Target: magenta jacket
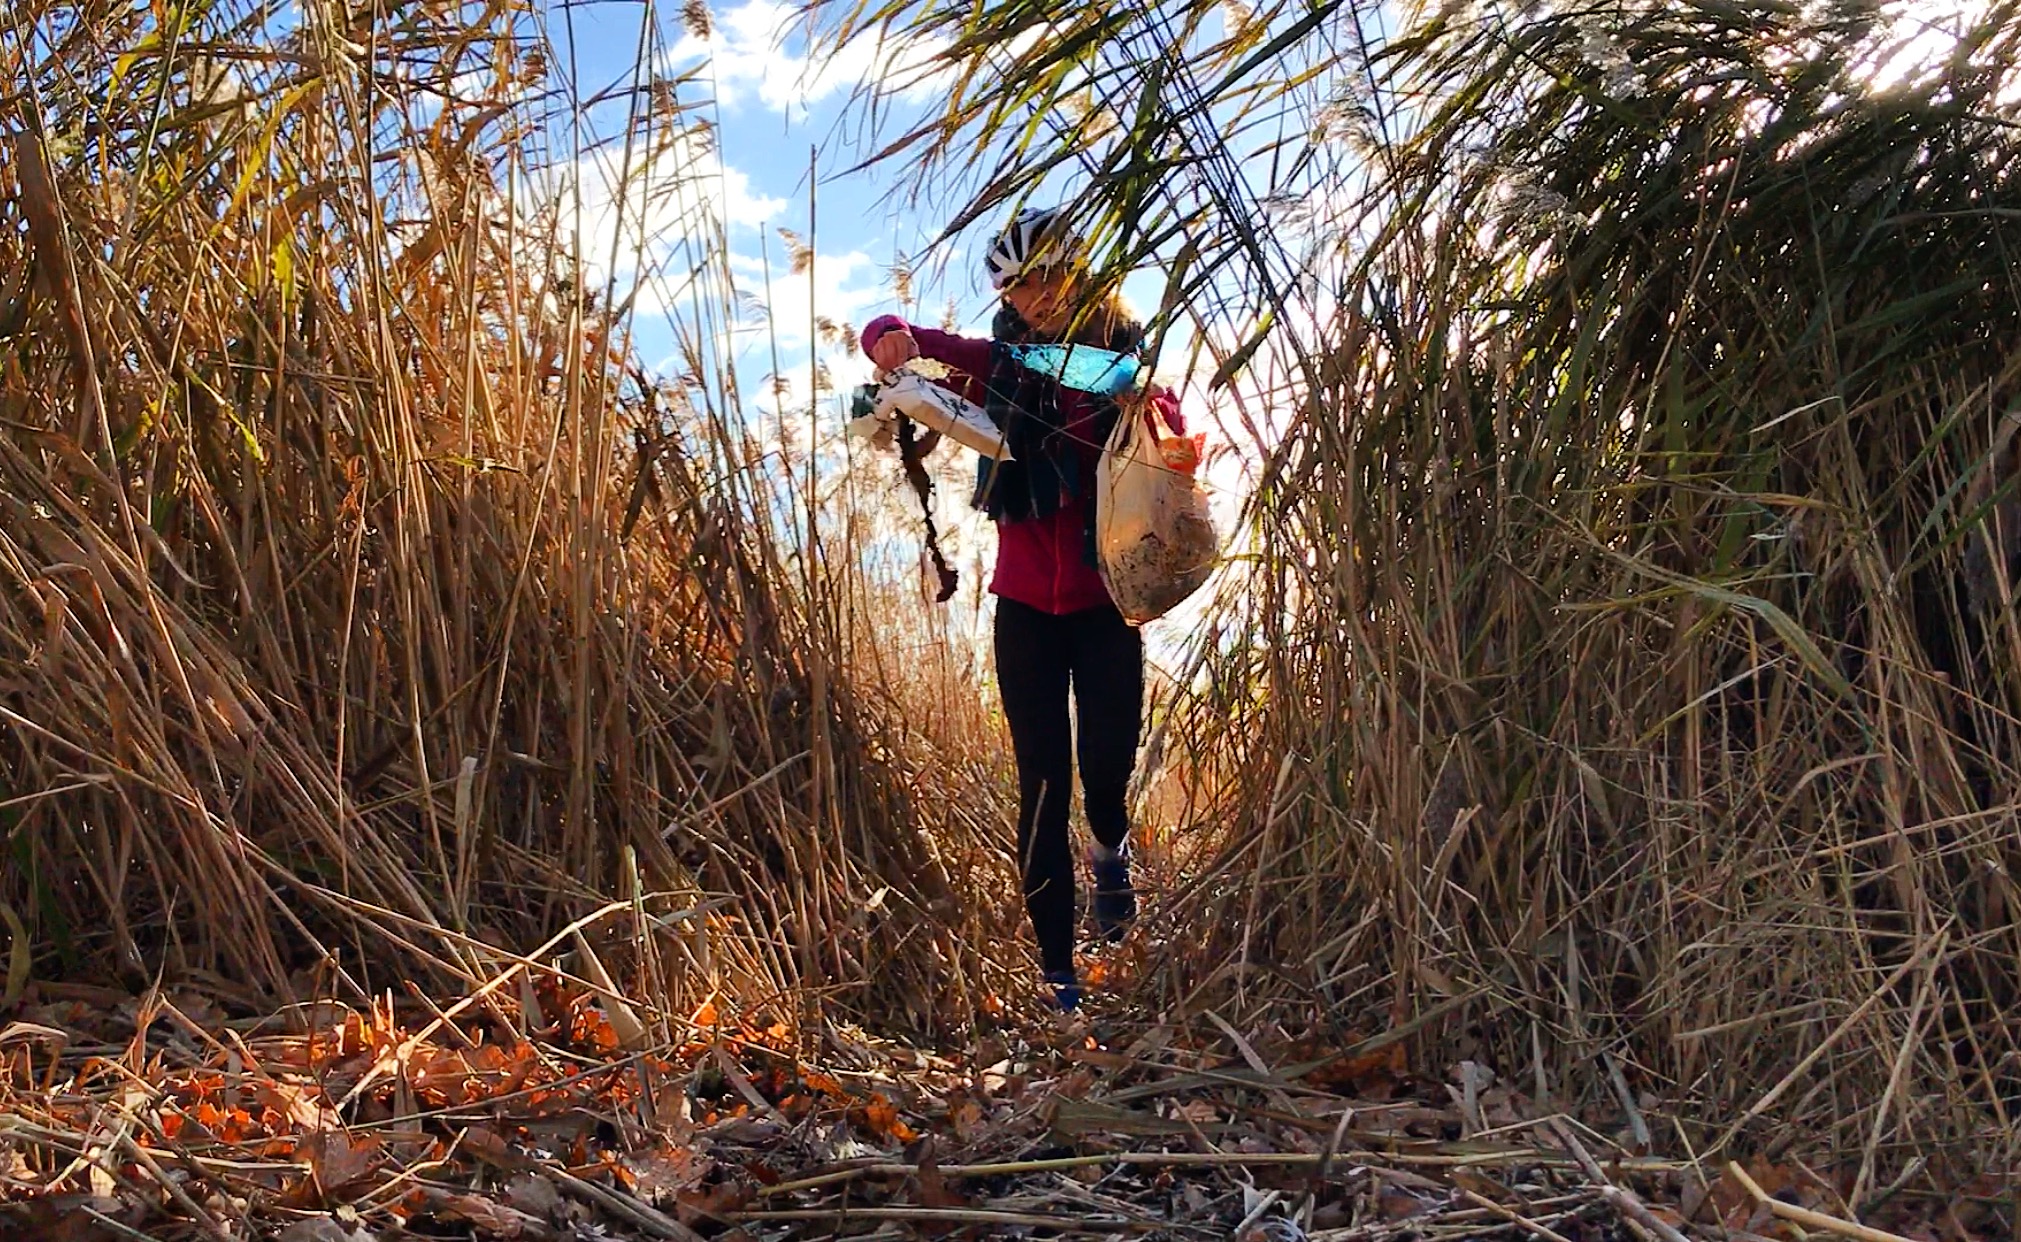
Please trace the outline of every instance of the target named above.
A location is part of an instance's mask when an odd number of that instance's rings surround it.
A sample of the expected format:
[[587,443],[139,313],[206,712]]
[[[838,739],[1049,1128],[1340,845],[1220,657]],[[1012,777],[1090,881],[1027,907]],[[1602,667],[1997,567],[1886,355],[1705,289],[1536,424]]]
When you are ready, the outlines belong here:
[[[1083,556],[1087,499],[1068,496],[1053,514],[1042,519],[998,522],[998,556],[989,589],[994,594],[1058,616],[1112,603],[1098,572]],[[991,341],[913,325],[894,315],[876,317],[862,328],[859,339],[866,354],[885,332],[900,327],[910,329],[923,356],[945,364],[967,378],[957,390],[978,406],[983,404],[983,386],[990,369]],[[1102,447],[1092,440],[1093,398],[1079,391],[1062,387],[1059,401],[1066,429],[1082,455],[1082,478],[1093,480]],[[1173,432],[1183,434],[1185,427],[1175,396],[1162,391],[1151,401]]]

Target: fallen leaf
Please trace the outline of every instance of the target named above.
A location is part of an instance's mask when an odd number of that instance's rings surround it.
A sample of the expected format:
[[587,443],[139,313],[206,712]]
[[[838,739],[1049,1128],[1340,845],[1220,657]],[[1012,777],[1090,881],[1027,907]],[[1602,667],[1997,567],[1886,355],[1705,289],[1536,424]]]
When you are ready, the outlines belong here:
[[835,1100],[847,1099],[848,1093],[839,1080],[828,1074],[817,1070],[808,1070],[803,1077],[803,1082],[807,1088]]
[[515,1176],[507,1183],[504,1193],[507,1203],[520,1210],[557,1223],[566,1206],[558,1188],[550,1179],[537,1173],[525,1172]]
[[1307,1075],[1307,1081],[1313,1085],[1376,1099],[1386,1098],[1408,1071],[1404,1044],[1400,1041],[1373,1052],[1339,1058]]
[[873,1097],[862,1109],[864,1122],[868,1129],[878,1137],[903,1144],[913,1142],[918,1136],[900,1117],[895,1106],[883,1097]]
[[1176,1111],[1178,1118],[1200,1125],[1214,1124],[1220,1120],[1219,1108],[1213,1102],[1202,1100],[1195,1100],[1180,1105]]
[[1386,1188],[1378,1194],[1378,1208],[1384,1220],[1393,1222],[1405,1220],[1418,1215],[1426,1210],[1426,1203],[1410,1193]]
[[915,1158],[919,1170],[917,1176],[918,1189],[917,1200],[920,1206],[931,1208],[965,1208],[971,1206],[970,1198],[950,1187],[940,1170],[933,1140],[930,1136],[921,1144],[921,1148]]
[[973,1142],[979,1137],[987,1116],[982,1105],[971,1098],[962,1098],[955,1102],[949,1109],[949,1122],[958,1140],[965,1144]]
[[310,1165],[311,1179],[318,1194],[326,1199],[369,1176],[377,1164],[380,1150],[379,1141],[368,1137],[355,1139],[344,1131],[332,1130],[309,1135],[297,1147],[297,1158]]
[[678,1196],[700,1187],[716,1166],[714,1161],[687,1148],[677,1149],[661,1147],[626,1156],[620,1166],[634,1179],[636,1195],[657,1207],[664,1207]]
[[430,1191],[425,1212],[440,1219],[467,1224],[480,1235],[515,1242],[538,1242],[555,1236],[547,1224],[534,1216],[514,1208],[476,1195]]
[[721,1221],[724,1217],[747,1207],[755,1196],[752,1185],[740,1178],[731,1178],[679,1193],[675,1198],[675,1214],[680,1223],[692,1226],[705,1221]]
[[347,1230],[329,1216],[318,1216],[295,1221],[276,1235],[276,1242],[366,1242],[359,1235]]
[[255,1090],[256,1097],[267,1108],[273,1109],[285,1124],[306,1133],[315,1133],[339,1127],[342,1121],[318,1088],[313,1097],[309,1089],[285,1082],[270,1081],[259,1084]]
[[1327,1231],[1348,1227],[1353,1219],[1352,1209],[1346,1204],[1335,1202],[1321,1205],[1313,1211],[1310,1221],[1311,1228],[1315,1231]]

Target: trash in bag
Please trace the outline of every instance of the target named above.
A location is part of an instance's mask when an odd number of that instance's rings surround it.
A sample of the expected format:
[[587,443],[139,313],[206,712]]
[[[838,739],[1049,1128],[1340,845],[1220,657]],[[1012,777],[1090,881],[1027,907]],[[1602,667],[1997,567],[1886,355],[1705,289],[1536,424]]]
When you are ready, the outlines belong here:
[[1164,615],[1203,585],[1218,557],[1220,540],[1212,519],[1208,493],[1195,476],[1205,438],[1204,433],[1187,436],[1172,434],[1154,411],[1120,417],[1098,464],[1096,482],[1096,541],[1100,573],[1125,620],[1138,626]]

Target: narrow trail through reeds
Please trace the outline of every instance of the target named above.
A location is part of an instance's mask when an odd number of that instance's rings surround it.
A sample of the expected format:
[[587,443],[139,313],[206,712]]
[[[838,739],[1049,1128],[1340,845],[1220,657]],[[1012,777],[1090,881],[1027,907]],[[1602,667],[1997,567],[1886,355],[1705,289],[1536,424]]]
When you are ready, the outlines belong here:
[[[2011,257],[2020,9],[1994,4],[1946,59],[1868,91],[1878,11],[1743,10],[1713,0],[1609,8],[1406,6],[1384,43],[1350,4],[1232,13],[1194,3],[1063,15],[930,5],[851,13],[850,22],[946,36],[988,68],[909,149],[922,177],[972,174],[957,221],[988,220],[1054,163],[1078,161],[1119,263],[1178,249],[1169,309],[1185,314],[1224,429],[1252,441],[1254,487],[1217,599],[1160,704],[1156,893],[1128,951],[1105,957],[1094,1025],[1057,1036],[1038,1019],[1006,843],[1011,788],[973,619],[925,605],[911,552],[884,538],[889,463],[829,471],[819,383],[752,394],[723,352],[726,329],[757,318],[728,270],[703,84],[655,77],[650,53],[605,133],[544,38],[540,13],[18,4],[0,21],[0,916],[10,1193],[90,1194],[91,1210],[173,1214],[192,1237],[357,1202],[471,1222],[510,1175],[538,1174],[643,1236],[771,1235],[739,1152],[772,1143],[767,1177],[840,1176],[776,1211],[830,1213],[857,1176],[899,1187],[880,1205],[985,1214],[942,1222],[1059,1229],[1029,1196],[1066,1183],[991,1183],[965,1210],[932,1201],[926,1135],[955,1135],[976,1161],[1134,1157],[1102,1166],[1084,1218],[1129,1233],[1295,1223],[1344,1239],[1404,1236],[1371,1228],[1387,1195],[1516,1231],[1619,1220],[1635,1196],[1676,1199],[1659,1224],[1702,1237],[1776,1213],[1720,1173],[1738,1159],[1813,1210],[1845,1220],[1937,1201],[2010,1229],[2017,858],[2012,360],[2021,335]],[[714,1170],[642,1213],[642,1183],[584,1173],[597,1152],[705,1150]],[[1098,1181],[1185,1150],[1221,1155],[1203,1203],[1175,1181]],[[681,361],[662,376],[631,345],[642,301],[663,308]],[[521,1164],[555,1114],[591,1118],[572,1155]],[[1269,120],[1305,157],[1269,163],[1232,144]],[[1316,1181],[1255,1177],[1233,1156],[1309,1159]],[[1493,1184],[1452,1144],[1511,1139]],[[736,1180],[743,1198],[697,1208],[680,1194]],[[160,1172],[185,1122],[207,1146]],[[370,1169],[327,1135],[370,1130]],[[807,279],[790,247],[768,279]]]
[[1253,503],[1166,740],[1202,778],[1195,815],[1227,836],[1172,919],[1199,937],[1146,974],[1150,1008],[1354,1036],[1414,1024],[1413,1064],[1481,1062],[1561,1105],[1642,1117],[1660,1147],[1711,1154],[1816,1144],[1845,1158],[1855,1199],[1899,1175],[2007,1179],[2015,1164],[2017,761],[2014,554],[2017,149],[2019,5],[1628,3],[1232,5],[1186,1],[1062,16],[1038,6],[824,5],[834,33],[946,41],[979,57],[933,117],[890,142],[921,188],[954,186],[956,222],[986,221],[1070,171],[1090,229],[1119,268],[1155,257],[1172,275],[1164,308],[1191,341],[1229,433],[1256,437]]

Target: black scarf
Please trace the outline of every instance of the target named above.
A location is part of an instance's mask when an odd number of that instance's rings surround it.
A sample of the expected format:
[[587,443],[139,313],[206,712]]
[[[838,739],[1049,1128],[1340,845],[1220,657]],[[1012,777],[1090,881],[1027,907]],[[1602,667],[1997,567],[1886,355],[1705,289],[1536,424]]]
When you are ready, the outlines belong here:
[[[1118,405],[1110,398],[1090,395],[1093,424],[1076,438],[1066,435],[1060,384],[1013,361],[1007,346],[1046,342],[1005,303],[992,322],[990,374],[985,381],[984,409],[1003,434],[1013,460],[980,459],[973,506],[999,521],[1035,520],[1053,515],[1066,497],[1087,498],[1086,555],[1093,558],[1093,479],[1085,478],[1079,440],[1085,436],[1098,447],[1105,444],[1118,416]],[[1142,327],[1126,322],[1114,325],[1100,347],[1119,353],[1132,353],[1143,347]]]

